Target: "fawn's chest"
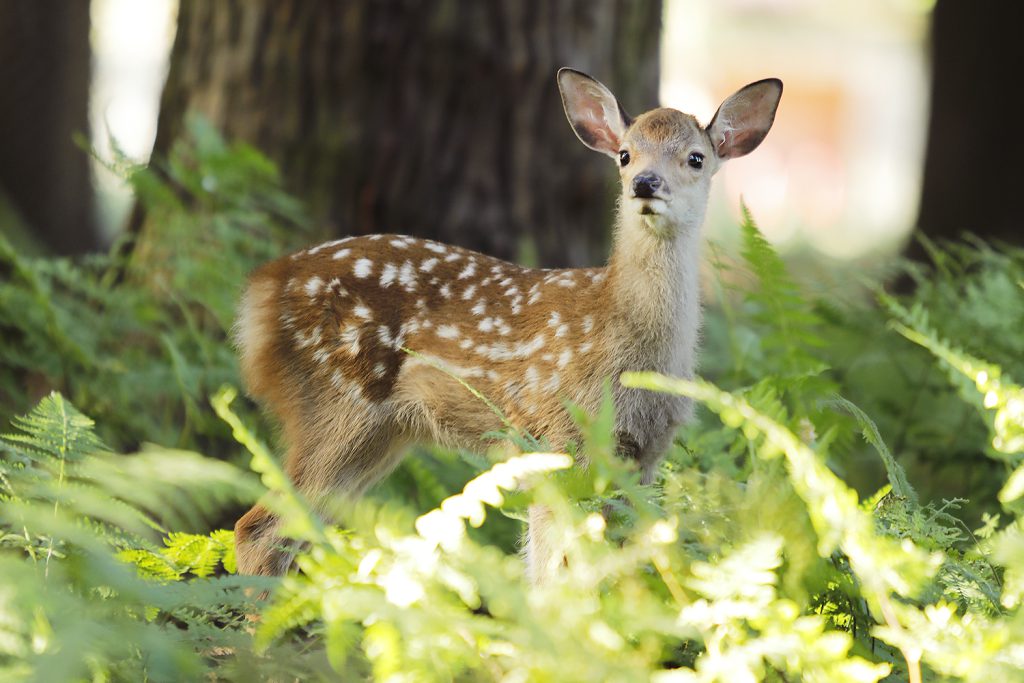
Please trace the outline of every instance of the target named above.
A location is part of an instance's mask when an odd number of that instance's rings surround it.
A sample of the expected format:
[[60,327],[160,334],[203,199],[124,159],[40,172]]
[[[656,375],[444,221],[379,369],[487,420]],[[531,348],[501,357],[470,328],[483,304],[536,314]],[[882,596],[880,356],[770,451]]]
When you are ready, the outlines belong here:
[[616,378],[624,371],[652,371],[675,377],[692,378],[695,372],[701,320],[698,267],[699,248],[694,239],[682,243],[655,268],[627,270],[616,279],[627,284],[617,287],[617,322],[613,325],[612,364],[617,430],[638,451],[637,458],[648,460],[659,455],[678,426],[691,417],[692,401],[672,395],[622,387]]

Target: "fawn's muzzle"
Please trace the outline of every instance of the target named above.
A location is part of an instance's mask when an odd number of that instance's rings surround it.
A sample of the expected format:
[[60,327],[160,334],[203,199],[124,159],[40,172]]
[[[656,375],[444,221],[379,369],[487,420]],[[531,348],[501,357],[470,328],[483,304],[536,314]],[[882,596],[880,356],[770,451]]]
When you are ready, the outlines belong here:
[[657,193],[663,186],[663,181],[658,175],[651,173],[640,173],[633,179],[633,197],[641,199],[651,199],[655,198]]

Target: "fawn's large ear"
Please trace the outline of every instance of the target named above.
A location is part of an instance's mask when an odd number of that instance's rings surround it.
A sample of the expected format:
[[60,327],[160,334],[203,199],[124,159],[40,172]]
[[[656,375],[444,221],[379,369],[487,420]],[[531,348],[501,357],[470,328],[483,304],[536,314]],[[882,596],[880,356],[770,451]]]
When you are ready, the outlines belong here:
[[606,154],[617,159],[623,138],[631,120],[621,107],[612,93],[602,84],[584,73],[568,68],[563,68],[558,71],[557,79],[566,115],[578,138],[589,148]]
[[781,80],[772,78],[749,84],[725,100],[719,108],[708,127],[708,131],[717,156],[722,160],[742,156],[754,150],[763,140],[772,126],[777,108],[783,91],[783,86]]

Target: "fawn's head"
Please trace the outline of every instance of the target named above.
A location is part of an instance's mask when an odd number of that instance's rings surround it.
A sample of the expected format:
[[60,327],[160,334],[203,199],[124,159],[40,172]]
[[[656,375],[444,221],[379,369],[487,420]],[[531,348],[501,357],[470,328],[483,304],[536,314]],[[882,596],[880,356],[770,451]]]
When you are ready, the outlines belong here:
[[569,68],[558,71],[558,82],[568,120],[579,138],[588,147],[612,157],[619,164],[622,186],[621,209],[624,220],[640,216],[639,222],[657,237],[673,237],[682,227],[698,227],[703,219],[712,176],[725,160],[747,154],[759,145],[771,127],[782,92],[782,82],[777,79],[768,79],[749,84],[725,100],[706,129],[692,116],[671,108],[656,108],[633,119],[625,112],[612,93],[601,83],[587,75]]

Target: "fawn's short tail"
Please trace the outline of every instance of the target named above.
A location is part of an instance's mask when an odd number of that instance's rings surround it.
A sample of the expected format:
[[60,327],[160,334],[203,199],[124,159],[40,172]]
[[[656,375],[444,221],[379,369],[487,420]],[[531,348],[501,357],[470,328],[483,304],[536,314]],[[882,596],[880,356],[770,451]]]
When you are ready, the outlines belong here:
[[234,343],[239,352],[241,375],[249,394],[256,398],[272,402],[280,388],[277,347],[280,343],[281,324],[279,317],[280,282],[263,268],[255,272],[248,282],[239,304],[233,329]]

